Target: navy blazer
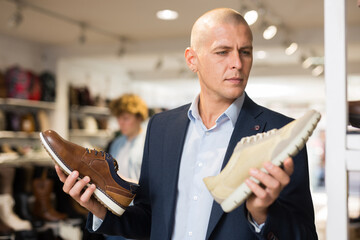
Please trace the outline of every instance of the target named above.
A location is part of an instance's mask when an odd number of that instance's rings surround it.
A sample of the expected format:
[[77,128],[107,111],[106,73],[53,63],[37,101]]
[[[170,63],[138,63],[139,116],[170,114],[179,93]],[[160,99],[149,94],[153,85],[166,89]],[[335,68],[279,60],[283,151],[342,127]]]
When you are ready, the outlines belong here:
[[[174,227],[175,211],[179,169],[182,152],[189,121],[187,114],[190,104],[175,109],[155,115],[149,122],[146,139],[138,193],[134,201],[134,206],[130,206],[121,217],[117,217],[109,211],[97,232],[112,235],[122,235],[128,238],[164,240],[171,239]],[[268,215],[265,225],[260,233],[256,233],[253,227],[247,219],[247,211],[244,204],[229,213],[224,213],[219,204],[214,201],[208,226],[206,239],[228,240],[237,239],[280,239],[291,240],[302,239],[309,240],[317,238],[314,222],[313,206],[309,188],[308,160],[305,147],[294,159],[294,171],[290,183],[281,193],[277,200],[269,208]],[[292,119],[258,105],[246,95],[245,100],[238,118],[227,149],[222,168],[227,163],[237,142],[243,137],[270,130],[274,128],[280,128],[292,120]],[[90,213],[86,227],[91,231],[92,221],[92,216]]]

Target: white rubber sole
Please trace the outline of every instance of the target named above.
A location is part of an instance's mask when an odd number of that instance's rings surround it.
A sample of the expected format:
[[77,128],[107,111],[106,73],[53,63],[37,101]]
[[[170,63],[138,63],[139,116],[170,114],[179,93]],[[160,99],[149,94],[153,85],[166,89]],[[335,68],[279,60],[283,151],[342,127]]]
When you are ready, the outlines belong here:
[[[304,146],[311,135],[321,117],[319,113],[315,113],[311,118],[306,125],[301,131],[281,153],[271,161],[275,165],[280,166],[287,157],[291,157],[296,155]],[[244,182],[220,204],[224,212],[230,212],[239,206],[250,196],[252,192],[245,182]],[[252,177],[250,177],[255,183],[259,184],[258,180]],[[263,168],[260,170],[266,173],[268,172]]]
[[[95,192],[94,190],[94,195],[99,202],[116,215],[121,216],[125,211],[125,209],[120,206],[111,199],[104,193],[96,187]],[[72,170],[67,167],[58,157],[52,150],[51,148],[43,136],[41,132],[40,134],[40,138],[41,142],[45,149],[54,161],[67,175],[71,174]],[[82,179],[80,176],[78,179]],[[91,184],[87,184],[88,187]]]

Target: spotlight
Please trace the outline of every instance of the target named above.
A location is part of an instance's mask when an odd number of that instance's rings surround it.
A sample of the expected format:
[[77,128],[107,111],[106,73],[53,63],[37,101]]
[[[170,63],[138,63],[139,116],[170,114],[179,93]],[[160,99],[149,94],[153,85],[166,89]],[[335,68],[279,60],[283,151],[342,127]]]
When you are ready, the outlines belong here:
[[157,12],[156,14],[157,18],[161,19],[162,20],[174,20],[178,18],[178,12],[171,10],[165,9],[167,10],[162,10]]
[[248,24],[248,25],[252,25],[253,24],[257,21],[258,17],[258,12],[255,10],[249,10],[251,11],[247,11],[244,15],[244,18]]
[[312,74],[313,76],[317,77],[321,75],[324,71],[324,69],[323,65],[317,65],[314,69],[313,67]]
[[311,57],[309,57],[305,59],[302,63],[302,67],[305,69],[309,68],[312,64],[313,66],[313,61]]
[[302,63],[302,67],[306,69],[307,68],[311,67],[312,66],[317,66],[321,65],[321,67],[324,63],[324,58],[322,57],[309,57],[305,59]]
[[267,56],[267,52],[262,50],[258,51],[256,51],[255,54],[256,58],[259,59],[265,59]]
[[87,40],[85,30],[86,32],[86,25],[85,23],[81,23],[79,24],[80,28],[80,34],[78,40],[78,41],[81,45],[85,44]]
[[124,56],[126,52],[126,48],[125,45],[126,39],[123,37],[119,37],[119,48],[117,53],[119,57],[120,57]]
[[273,39],[272,38],[276,35],[277,31],[277,27],[275,25],[271,25],[269,26],[264,30],[263,34],[263,38],[267,40]]
[[157,71],[162,69],[163,65],[163,57],[160,56],[158,60],[157,60],[155,64],[154,69],[157,70]]
[[10,28],[15,28],[19,27],[19,26],[23,21],[23,16],[21,12],[21,9],[18,5],[17,8],[13,15],[9,18],[7,22],[7,26]]
[[295,53],[296,52],[298,48],[298,44],[296,42],[292,42],[285,50],[285,54],[290,56],[291,55]]

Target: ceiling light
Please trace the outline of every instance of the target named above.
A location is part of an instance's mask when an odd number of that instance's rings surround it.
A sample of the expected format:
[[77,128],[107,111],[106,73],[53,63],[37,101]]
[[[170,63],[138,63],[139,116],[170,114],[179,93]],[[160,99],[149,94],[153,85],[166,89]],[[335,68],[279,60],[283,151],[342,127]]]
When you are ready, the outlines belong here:
[[8,27],[11,28],[17,28],[23,21],[23,15],[22,15],[20,7],[18,5],[17,9],[12,16],[8,19],[7,24]]
[[269,26],[264,30],[263,34],[263,38],[267,40],[273,39],[272,38],[276,35],[277,31],[277,27],[275,25],[271,25]]
[[84,44],[86,43],[86,39],[87,41],[85,30],[86,32],[86,27],[87,27],[85,23],[81,23],[79,24],[80,28],[80,34],[78,40],[79,43],[83,45]]
[[319,65],[315,67],[312,71],[312,75],[316,77],[320,76],[324,71],[324,69],[323,65]]
[[313,62],[311,57],[309,57],[305,59],[302,63],[302,67],[306,69],[310,67],[312,64],[313,66]]
[[302,64],[303,68],[308,68],[315,65],[323,65],[324,63],[324,58],[322,57],[309,57],[305,59]]
[[244,16],[245,19],[248,24],[248,25],[252,25],[253,24],[257,21],[258,17],[258,12],[255,10],[249,10],[251,11],[247,11]]
[[154,69],[157,70],[161,70],[163,66],[163,57],[158,57],[160,58],[156,61]]
[[178,18],[178,13],[176,11],[165,9],[167,10],[162,10],[157,12],[156,14],[157,18],[158,18],[162,20],[174,20]]
[[290,56],[290,55],[294,54],[297,50],[298,48],[298,44],[294,42],[292,42],[285,50],[285,54]]
[[125,43],[125,39],[122,37],[119,38],[119,43],[118,56],[120,57],[124,56],[126,52]]
[[264,59],[268,56],[267,55],[266,51],[260,50],[261,51],[256,51],[255,54],[256,58],[259,59]]

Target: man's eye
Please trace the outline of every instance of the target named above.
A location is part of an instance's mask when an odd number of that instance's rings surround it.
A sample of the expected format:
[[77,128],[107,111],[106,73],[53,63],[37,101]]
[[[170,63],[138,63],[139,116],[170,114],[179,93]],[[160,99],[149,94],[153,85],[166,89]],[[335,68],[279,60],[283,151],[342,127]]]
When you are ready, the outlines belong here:
[[215,54],[222,55],[224,55],[228,52],[226,51],[220,51]]
[[251,51],[241,51],[240,53],[243,55],[251,55]]

